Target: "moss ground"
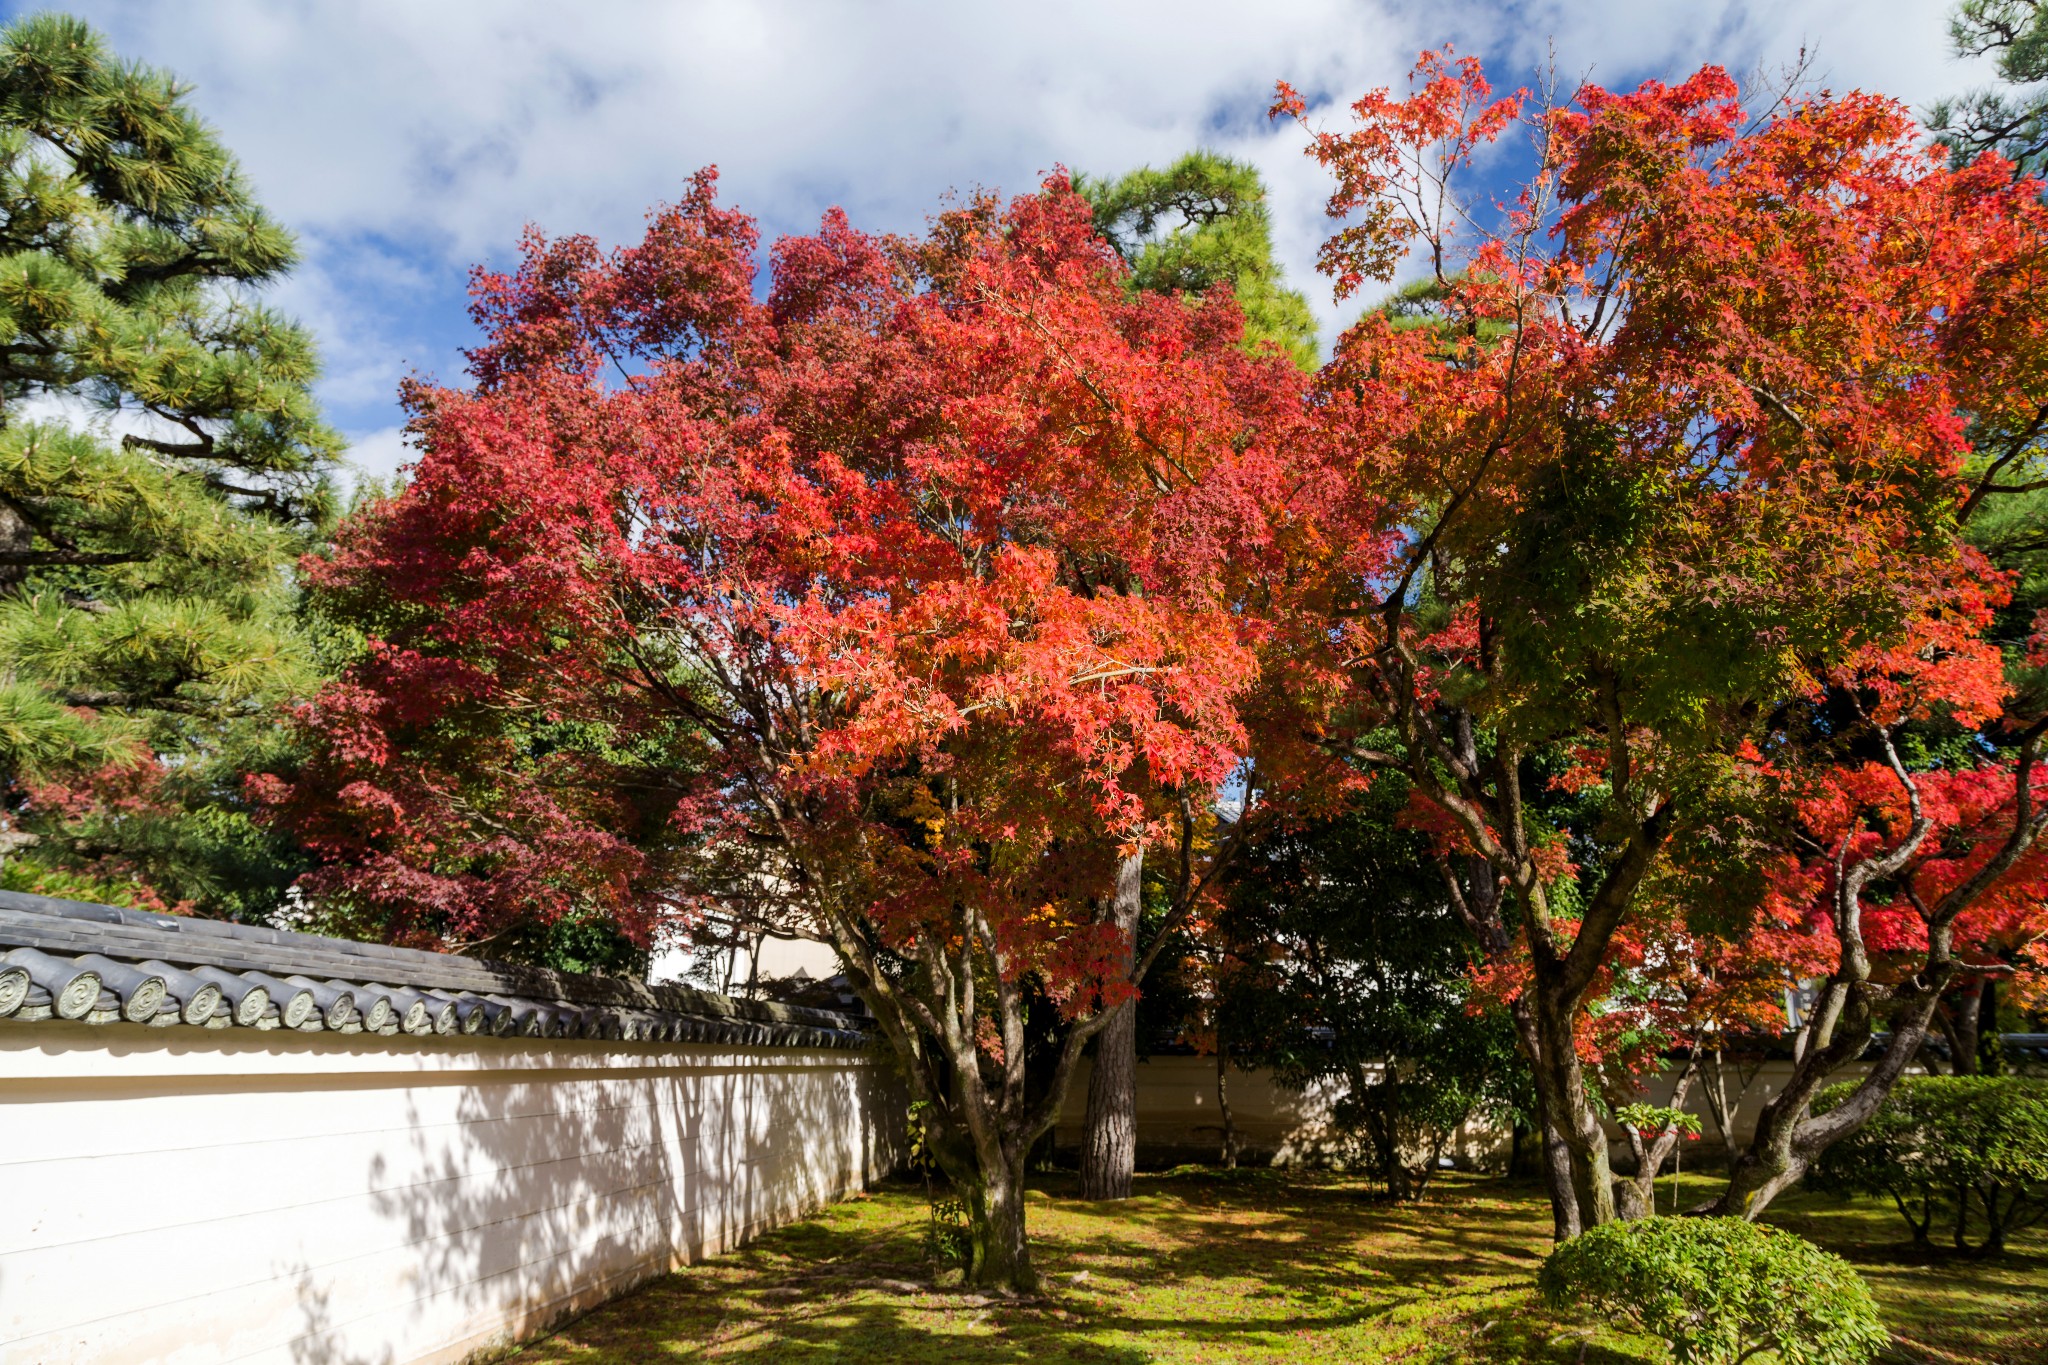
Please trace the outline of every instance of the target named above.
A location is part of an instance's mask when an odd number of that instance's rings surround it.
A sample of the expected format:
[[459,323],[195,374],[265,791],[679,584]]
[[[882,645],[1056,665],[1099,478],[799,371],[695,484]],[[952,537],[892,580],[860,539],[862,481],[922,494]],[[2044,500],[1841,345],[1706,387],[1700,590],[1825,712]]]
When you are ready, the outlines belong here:
[[[1040,1303],[1018,1304],[960,1291],[926,1259],[924,1189],[896,1184],[773,1233],[745,1249],[665,1278],[574,1323],[515,1357],[521,1365],[618,1365],[670,1361],[1038,1363],[1458,1361],[1651,1362],[1669,1358],[1657,1342],[1541,1310],[1533,1301],[1533,1272],[1548,1249],[1549,1208],[1535,1185],[1454,1175],[1419,1206],[1392,1206],[1374,1199],[1366,1182],[1330,1173],[1184,1171],[1139,1177],[1134,1199],[1110,1206],[1075,1200],[1071,1179],[1050,1176],[1029,1195],[1033,1251],[1047,1290]],[[1851,1259],[1870,1282],[1896,1339],[1890,1359],[1903,1362],[2048,1362],[2048,1235],[2024,1235],[2002,1259],[1913,1258],[1890,1207],[1799,1196],[1781,1202],[1772,1219]]]

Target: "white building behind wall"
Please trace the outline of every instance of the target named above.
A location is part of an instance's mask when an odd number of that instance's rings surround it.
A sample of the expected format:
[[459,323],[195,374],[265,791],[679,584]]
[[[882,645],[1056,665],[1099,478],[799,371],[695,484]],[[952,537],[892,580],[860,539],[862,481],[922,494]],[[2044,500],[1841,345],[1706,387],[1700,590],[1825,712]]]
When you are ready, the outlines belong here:
[[837,953],[828,945],[805,939],[756,934],[721,935],[731,942],[701,941],[672,936],[659,941],[650,956],[648,980],[657,984],[683,983],[703,985],[724,993],[748,993],[751,988],[789,981],[824,981],[841,971]]

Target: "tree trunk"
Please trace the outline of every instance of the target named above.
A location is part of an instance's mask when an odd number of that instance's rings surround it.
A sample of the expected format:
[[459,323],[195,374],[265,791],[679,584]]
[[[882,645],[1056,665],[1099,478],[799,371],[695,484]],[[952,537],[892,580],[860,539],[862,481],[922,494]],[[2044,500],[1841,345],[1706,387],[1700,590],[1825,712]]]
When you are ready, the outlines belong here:
[[[35,532],[28,520],[4,501],[0,501],[0,554],[19,556],[29,553],[34,548]],[[13,595],[28,575],[29,569],[24,564],[0,561],[0,598]]]
[[1589,1107],[1581,1110],[1572,1126],[1563,1132],[1564,1144],[1570,1154],[1572,1186],[1577,1203],[1581,1231],[1613,1222],[1616,1216],[1611,1165],[1606,1134],[1596,1114]]
[[[1796,1065],[1785,1089],[1766,1106],[1749,1149],[1731,1172],[1728,1190],[1701,1211],[1756,1218],[1776,1194],[1801,1177],[1819,1154],[1869,1121],[1921,1049],[1943,993],[1947,993],[1960,969],[1952,955],[1956,919],[2020,860],[2048,828],[2048,808],[2036,803],[2033,774],[2048,719],[2042,717],[2024,730],[2015,781],[2015,822],[2003,844],[1991,858],[1929,906],[1913,900],[1927,933],[1927,948],[1918,971],[1902,986],[1887,989],[1871,984],[1871,959],[1862,935],[1860,896],[1870,882],[1897,874],[1921,846],[1930,829],[1911,776],[1897,756],[1888,731],[1878,731],[1896,777],[1912,801],[1912,830],[1894,849],[1837,875],[1833,912],[1841,956],[1816,1001],[1815,1024],[1801,1031],[1812,1043],[1795,1053]],[[1876,1004],[1891,1002],[1890,1036],[1883,1055],[1842,1102],[1818,1117],[1809,1112],[1814,1096],[1829,1076],[1858,1057],[1872,1035]]]
[[1802,1051],[1784,1088],[1763,1107],[1750,1143],[1731,1169],[1726,1190],[1695,1212],[1755,1220],[1776,1196],[1798,1181],[1826,1147],[1860,1128],[1883,1103],[1900,1075],[1922,1047],[1935,1005],[1935,995],[1901,1009],[1894,1018],[1885,1051],[1844,1103],[1816,1118],[1810,1115],[1811,1101],[1829,1078],[1860,1055],[1872,1034],[1862,990],[1831,982],[1828,990],[1841,989],[1848,1001],[1840,1015],[1849,1021],[1837,1035],[1814,1039]]
[[1222,1131],[1222,1144],[1221,1161],[1225,1169],[1235,1169],[1238,1163],[1239,1145],[1227,1092],[1228,1048],[1219,1031],[1217,1046],[1216,1088]]
[[1135,1159],[1136,1011],[1130,1002],[1124,1003],[1098,1037],[1090,1088],[1081,1158],[1081,1198],[1089,1200],[1119,1200],[1131,1196]]
[[[1034,1072],[1028,1018],[1031,997],[1019,964],[1007,958],[993,929],[970,902],[961,901],[951,933],[923,932],[911,946],[920,970],[907,975],[885,969],[862,922],[825,904],[827,923],[850,980],[900,1061],[923,1117],[926,1146],[967,1209],[968,1283],[1001,1292],[1034,1293],[1037,1285],[1025,1232],[1025,1177],[1030,1149],[1057,1123],[1082,1054],[1116,1014],[1105,1010],[1074,1020],[1064,1029],[1050,1073]],[[1134,857],[1119,868],[1117,909],[1128,907],[1134,925],[1140,867]]]
[[[1653,1141],[1646,1142],[1633,1128],[1625,1130],[1629,1144],[1638,1164],[1636,1175],[1622,1186],[1617,1206],[1620,1218],[1631,1220],[1655,1215],[1655,1182],[1664,1163],[1678,1147],[1683,1138],[1679,1130],[1674,1125],[1657,1133]],[[1693,1048],[1676,1082],[1667,1108],[1683,1111],[1699,1068],[1699,1053]]]
[[1563,1159],[1554,1148],[1546,1154],[1554,1205],[1570,1205],[1573,1218],[1556,1217],[1561,1240],[1614,1220],[1616,1215],[1607,1137],[1591,1098],[1577,1047],[1574,1024],[1578,1004],[1554,1001],[1538,988],[1524,994],[1532,997],[1530,1038],[1535,1084],[1547,1124],[1554,1128]]
[[1561,1242],[1615,1219],[1616,1208],[1607,1136],[1592,1102],[1576,1043],[1569,1011],[1549,1011],[1535,1024],[1535,1042],[1524,1042],[1534,1075],[1537,1103],[1544,1131],[1544,1172],[1553,1207],[1554,1238]]
[[[1137,1049],[1137,1017],[1135,1000],[1122,1003],[1097,1037],[1081,1156],[1081,1198],[1089,1200],[1118,1200],[1130,1197],[1135,1166],[1135,1125]],[[1139,913],[1142,902],[1143,853],[1141,849],[1118,863],[1113,919],[1120,937],[1123,970],[1127,975],[1134,964]]]
[[1931,1186],[1922,1186],[1919,1217],[1915,1216],[1905,1197],[1895,1192],[1892,1196],[1896,1207],[1911,1229],[1913,1246],[1925,1249],[1931,1248],[1931,1231],[1935,1208]]
[[1728,1091],[1725,1056],[1719,1046],[1714,1049],[1707,1071],[1703,1093],[1721,1139],[1727,1169],[1732,1169],[1740,1154],[1741,1148],[1735,1136],[1735,1118],[1750,1081],[1738,1074],[1741,1085],[1732,1097]]
[[1982,988],[1978,982],[1965,983],[1950,995],[1937,1016],[1949,1046],[1951,1075],[1972,1076],[1980,1074],[1980,1043]]
[[1542,1139],[1542,1170],[1553,1211],[1553,1238],[1560,1243],[1578,1235],[1583,1229],[1571,1175],[1571,1155],[1559,1126],[1553,1119],[1549,1089],[1537,1069],[1540,1046],[1533,1009],[1526,991],[1511,1003],[1510,1012],[1516,1028],[1520,1049],[1536,1074],[1534,1087],[1538,1126]]
[[1545,1010],[1539,1000],[1539,1029],[1545,1049],[1538,1063],[1538,1087],[1550,1091],[1545,1102],[1550,1106],[1568,1158],[1571,1191],[1576,1207],[1579,1232],[1614,1221],[1616,1214],[1607,1136],[1591,1100],[1568,1011]]
[[1006,1153],[982,1161],[981,1182],[966,1193],[970,1256],[963,1279],[967,1285],[1009,1293],[1035,1293],[1038,1282],[1026,1244],[1024,1159],[1021,1153],[1013,1159]]
[[[1531,1067],[1537,1120],[1543,1136],[1543,1172],[1552,1205],[1554,1239],[1561,1243],[1614,1216],[1604,1134],[1588,1100],[1572,1027],[1576,998],[1559,1009],[1559,1001],[1538,986],[1517,994],[1509,1004],[1519,1050]],[[1460,879],[1446,856],[1437,862],[1456,911],[1479,940],[1490,961],[1506,962],[1513,951],[1514,938],[1502,914],[1502,896],[1507,883],[1484,858],[1468,857],[1469,879]],[[1459,735],[1465,762],[1477,767],[1468,715]],[[1597,1172],[1579,1170],[1588,1163],[1597,1163]]]
[[1553,1208],[1553,1239],[1563,1242],[1615,1218],[1611,1171],[1605,1133],[1589,1103],[1575,1052],[1563,1066],[1536,1062],[1536,1085],[1544,1137],[1544,1173]]
[[1442,1169],[1443,1151],[1453,1134],[1439,1130],[1434,1132],[1432,1140],[1422,1153],[1420,1165],[1409,1168],[1409,1182],[1413,1199],[1417,1201],[1422,1199],[1430,1182],[1435,1179]]
[[1977,1074],[1988,1076],[2002,1075],[2006,1073],[2003,1039],[1998,1020],[1997,977],[1987,977],[1982,981],[1978,1017]]
[[1996,1256],[2004,1254],[2008,1227],[2021,1203],[2018,1193],[2008,1197],[2004,1205],[2000,1205],[2001,1186],[1995,1182],[1988,1182],[1976,1191],[1984,1206],[1987,1226],[1985,1239],[1979,1250],[1988,1255]]
[[1624,1126],[1624,1135],[1637,1168],[1635,1177],[1620,1183],[1616,1193],[1617,1215],[1621,1221],[1635,1221],[1654,1214],[1654,1180],[1660,1161],[1653,1164],[1650,1147],[1635,1128]]
[[1379,1176],[1391,1201],[1407,1202],[1412,1198],[1408,1171],[1402,1161],[1397,1115],[1393,1098],[1394,1081],[1390,1064],[1374,1080],[1363,1063],[1353,1063],[1349,1080],[1352,1097]]

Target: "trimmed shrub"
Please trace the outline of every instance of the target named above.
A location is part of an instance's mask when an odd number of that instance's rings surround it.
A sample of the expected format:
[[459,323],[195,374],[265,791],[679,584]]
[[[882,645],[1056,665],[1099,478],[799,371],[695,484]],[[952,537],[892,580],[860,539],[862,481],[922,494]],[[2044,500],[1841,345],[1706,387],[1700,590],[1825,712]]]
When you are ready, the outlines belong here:
[[[2019,1077],[1916,1076],[1899,1080],[1885,1103],[1862,1128],[1825,1150],[1807,1178],[1812,1187],[1837,1194],[1867,1193],[1891,1197],[1917,1244],[1926,1245],[1935,1221],[1952,1217],[1954,1246],[1966,1249],[1971,1222],[1981,1220],[1984,1236],[1974,1249],[1990,1253],[2002,1251],[2009,1233],[2048,1218],[2048,1081]],[[1817,1113],[1834,1107],[1854,1089],[1854,1082],[1830,1088],[1815,1101]]]
[[1538,1285],[1543,1302],[1555,1309],[1602,1312],[1667,1340],[1677,1362],[1730,1365],[1767,1350],[1789,1365],[1850,1365],[1868,1360],[1888,1342],[1867,1286],[1848,1263],[1787,1232],[1732,1218],[1654,1218],[1603,1225],[1555,1248],[1540,1271]]

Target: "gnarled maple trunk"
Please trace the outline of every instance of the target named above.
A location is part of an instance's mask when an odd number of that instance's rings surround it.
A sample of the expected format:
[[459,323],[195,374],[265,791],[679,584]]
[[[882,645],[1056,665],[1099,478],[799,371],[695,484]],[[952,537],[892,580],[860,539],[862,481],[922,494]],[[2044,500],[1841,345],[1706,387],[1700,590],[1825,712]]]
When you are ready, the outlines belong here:
[[[1617,1213],[1622,1219],[1632,1220],[1655,1215],[1655,1183],[1665,1162],[1677,1148],[1682,1136],[1676,1124],[1669,1124],[1647,1142],[1640,1132],[1624,1125],[1625,1136],[1637,1164],[1635,1176],[1617,1187]],[[1682,1111],[1700,1069],[1699,1049],[1690,1049],[1687,1062],[1675,1082],[1667,1108]]]
[[[1035,1293],[1038,1282],[1029,1253],[1025,1225],[1025,1169],[1031,1148],[1057,1120],[1082,1049],[1107,1018],[1100,1013],[1077,1020],[1067,1033],[1048,1083],[1035,1097],[1029,1093],[1025,1041],[1026,994],[981,917],[962,907],[950,942],[930,934],[915,944],[916,973],[884,971],[867,938],[850,916],[825,914],[849,978],[903,1065],[913,1095],[924,1107],[927,1146],[966,1209],[968,1244],[965,1283],[1009,1295]],[[992,1001],[977,987],[980,980],[994,984]]]
[[[1564,978],[1565,962],[1536,968],[1537,983],[1517,996],[1510,1006],[1520,1049],[1531,1067],[1544,1146],[1543,1172],[1553,1208],[1553,1236],[1560,1242],[1617,1217],[1607,1139],[1578,1050],[1577,1031],[1584,1014],[1583,991]],[[1491,905],[1454,889],[1454,901],[1497,960],[1506,958],[1510,936],[1498,913],[1498,896]]]
[[976,1171],[962,1191],[968,1215],[969,1259],[964,1271],[964,1283],[978,1287],[1016,1293],[1035,1292],[1038,1282],[1027,1244],[1025,1212],[1025,1158],[1029,1145],[1013,1150],[1004,1142],[989,1152],[980,1153]]
[[1837,1035],[1826,1046],[1810,1047],[1796,1064],[1785,1086],[1762,1108],[1751,1140],[1730,1169],[1728,1184],[1721,1194],[1694,1211],[1719,1216],[1758,1217],[1778,1195],[1799,1181],[1827,1147],[1861,1127],[1881,1107],[1896,1082],[1917,1055],[1926,1036],[1932,999],[1911,1004],[1893,1017],[1891,1036],[1883,1054],[1845,1102],[1817,1117],[1810,1113],[1812,1101],[1835,1072],[1861,1055],[1872,1034],[1867,1020]]
[[[1462,791],[1443,785],[1425,765],[1408,767],[1411,778],[1460,823],[1481,853],[1466,855],[1467,874],[1460,879],[1446,854],[1438,861],[1454,906],[1491,962],[1512,962],[1518,940],[1530,946],[1529,983],[1511,1003],[1519,1045],[1532,1070],[1545,1137],[1545,1176],[1553,1204],[1554,1234],[1560,1242],[1617,1217],[1607,1139],[1579,1051],[1578,1036],[1597,971],[1669,829],[1670,803],[1655,796],[1604,873],[1569,944],[1555,937],[1521,817],[1519,756],[1505,748],[1483,762],[1469,714],[1457,713],[1451,744],[1436,743],[1469,777]],[[1618,745],[1613,760],[1616,792],[1624,799],[1632,797],[1629,759]],[[1424,717],[1411,710],[1409,723],[1421,734]],[[1481,779],[1490,781],[1491,793],[1482,792]]]
[[1573,1193],[1571,1155],[1560,1130],[1546,1115],[1541,1124],[1542,1146],[1542,1167],[1547,1193],[1553,1209],[1553,1239],[1561,1242],[1577,1236],[1584,1230],[1577,1201]]
[[[1578,1235],[1585,1227],[1573,1177],[1573,1153],[1566,1137],[1569,1109],[1558,1077],[1540,1066],[1546,1048],[1532,991],[1522,991],[1508,1003],[1519,1050],[1532,1069],[1537,1128],[1541,1138],[1541,1170],[1553,1211],[1553,1239],[1562,1242]],[[1465,859],[1473,887],[1467,893],[1448,857],[1439,857],[1439,868],[1455,908],[1489,956],[1503,956],[1511,950],[1512,936],[1501,913],[1502,888],[1485,861],[1475,857]]]
[[[1553,1120],[1549,1087],[1538,1083],[1534,1091],[1537,1130],[1541,1140],[1541,1170],[1553,1210],[1553,1238],[1560,1242],[1571,1239],[1583,1230],[1571,1177],[1571,1155],[1558,1124]],[[1534,1012],[1526,992],[1509,1003],[1521,1054],[1533,1065],[1539,1050]]]
[[[1898,1079],[1918,1058],[1942,996],[1962,970],[1954,955],[1957,919],[2017,866],[2048,827],[2048,808],[2039,803],[2034,775],[2048,719],[2033,722],[2024,732],[2014,773],[2009,822],[1992,855],[1939,897],[1924,897],[1912,888],[1915,858],[1929,841],[1935,823],[1923,804],[1920,785],[1930,775],[1909,773],[1893,747],[1889,729],[1877,732],[1911,817],[1905,833],[1892,845],[1851,863],[1847,857],[1849,834],[1842,837],[1830,907],[1838,958],[1801,1027],[1793,1071],[1784,1088],[1764,1107],[1751,1142],[1731,1168],[1728,1188],[1702,1211],[1756,1219],[1776,1195],[1797,1181],[1828,1146],[1862,1127],[1886,1100]],[[1893,987],[1877,982],[1863,932],[1863,897],[1867,888],[1904,873],[1909,902],[1924,926],[1926,946],[1913,977]],[[1890,1031],[1882,1055],[1843,1101],[1819,1116],[1811,1113],[1812,1103],[1828,1079],[1862,1055],[1873,1034],[1879,1007],[1891,1006]]]
[[[968,1259],[963,1269],[963,1284],[1004,1294],[1035,1294],[1039,1281],[1029,1253],[1026,1224],[1026,1166],[1031,1147],[1053,1123],[1071,1076],[1071,1063],[1064,1058],[1051,1093],[1024,1112],[1004,1086],[991,1090],[975,1083],[956,1085],[944,1104],[933,1107],[931,1152],[964,1206],[967,1220]],[[923,1097],[931,1093],[930,1076],[913,1069],[913,1088]],[[963,1055],[959,1061],[975,1066],[975,1058]]]
[[[1137,1071],[1137,1011],[1134,999],[1118,1005],[1097,1038],[1081,1154],[1081,1197],[1088,1200],[1118,1200],[1130,1197],[1135,1167],[1135,1135]],[[1134,963],[1142,897],[1143,849],[1119,860],[1113,910],[1114,922],[1123,946],[1120,966],[1127,976]]]

